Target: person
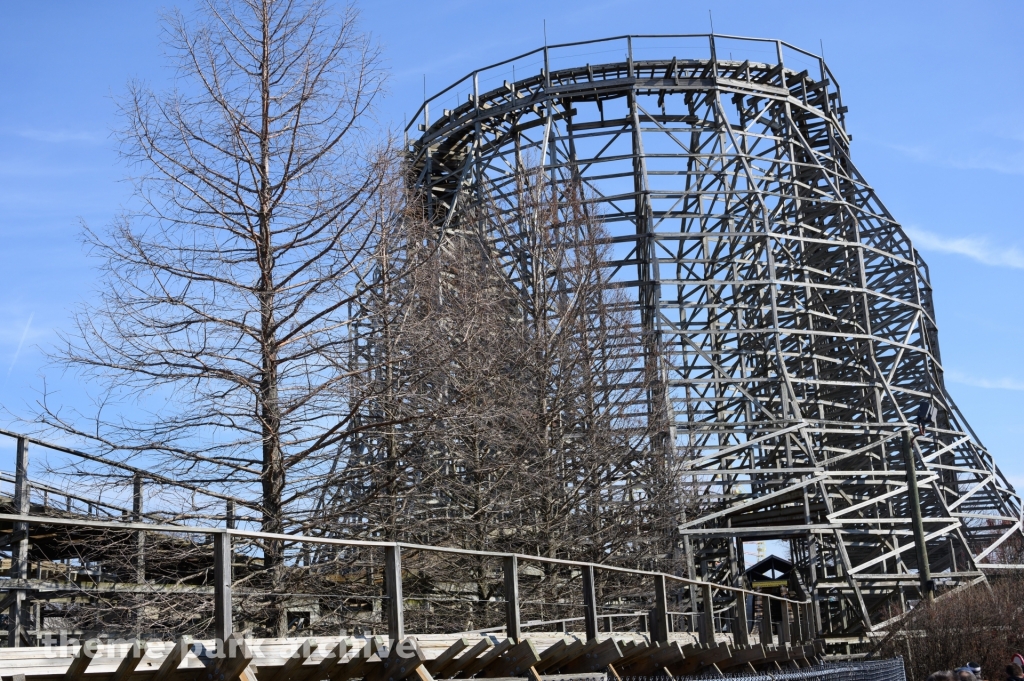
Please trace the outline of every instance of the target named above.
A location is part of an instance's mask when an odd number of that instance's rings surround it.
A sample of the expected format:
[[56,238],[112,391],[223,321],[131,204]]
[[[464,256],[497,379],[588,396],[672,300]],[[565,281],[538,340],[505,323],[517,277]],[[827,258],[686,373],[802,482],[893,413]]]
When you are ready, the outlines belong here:
[[952,672],[947,670],[948,671],[936,671],[929,675],[926,681],[954,681],[954,676]]
[[1019,681],[1024,679],[1024,669],[1016,661],[1005,667],[1007,681]]
[[920,435],[925,435],[927,427],[936,428],[938,411],[930,399],[921,403],[916,415]]
[[[968,665],[954,670],[955,677],[955,681],[978,681],[978,677]],[[979,671],[980,673],[980,666]]]

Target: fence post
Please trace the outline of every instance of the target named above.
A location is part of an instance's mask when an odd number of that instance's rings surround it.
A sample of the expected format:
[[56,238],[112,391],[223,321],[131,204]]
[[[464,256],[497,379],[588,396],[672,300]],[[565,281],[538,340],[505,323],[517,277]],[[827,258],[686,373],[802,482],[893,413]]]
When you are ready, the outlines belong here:
[[400,547],[396,545],[386,547],[385,578],[388,601],[388,630],[391,646],[395,645],[404,638],[404,608],[402,588]]
[[715,641],[715,634],[714,611],[712,585],[706,582],[701,584],[702,598],[702,610],[701,621],[700,642],[703,643],[713,645]]
[[760,594],[759,597],[761,604],[762,616],[760,624],[760,643],[763,645],[770,645],[774,643],[774,638],[772,630],[771,613],[771,606],[770,599],[764,594]]
[[518,564],[516,555],[510,555],[503,558],[504,589],[506,604],[506,637],[518,642],[522,639],[521,630],[518,575]]
[[[28,440],[23,437],[17,437],[14,506],[15,513],[26,516],[30,513],[28,469]],[[29,527],[26,522],[16,522],[14,526],[14,536],[18,538],[16,544],[12,546],[12,557],[9,575],[13,579],[24,580],[28,579],[28,555],[29,545],[28,541]],[[14,592],[14,600],[10,606],[8,624],[8,647],[17,647],[21,646],[21,638],[24,628],[24,609],[25,591],[20,589]]]
[[666,580],[664,575],[656,575],[654,579],[655,583],[655,607],[653,611],[653,618],[650,628],[652,636],[652,640],[658,642],[669,642],[669,629],[667,595],[667,589]]
[[779,637],[779,645],[791,643],[791,628],[789,608],[789,603],[784,601],[780,603],[781,607],[781,619]]
[[746,593],[742,592],[735,592],[736,601],[735,610],[735,624],[733,628],[733,641],[735,645],[749,645],[749,632],[748,615],[746,605]]
[[232,633],[232,559],[231,536],[225,532],[219,532],[214,535],[214,588],[215,610],[215,635],[218,642],[218,652],[222,651],[221,647]]
[[594,569],[592,565],[586,565],[582,567],[583,585],[584,614],[586,637],[587,641],[593,641],[597,639],[598,628],[597,623],[597,608]]
[[[140,530],[135,532],[136,550],[135,563],[136,583],[141,584],[145,583],[145,548],[146,536],[144,532]],[[133,477],[133,522],[141,523],[144,509],[143,504],[143,484],[142,477],[139,473],[135,473]]]

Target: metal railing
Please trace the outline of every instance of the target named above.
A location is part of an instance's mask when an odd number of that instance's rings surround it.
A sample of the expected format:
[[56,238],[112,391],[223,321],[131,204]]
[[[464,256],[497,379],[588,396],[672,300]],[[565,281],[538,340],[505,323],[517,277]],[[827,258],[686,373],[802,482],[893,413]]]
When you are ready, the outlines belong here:
[[[22,551],[18,545],[13,550],[27,559],[32,526],[75,528],[140,533],[163,533],[204,535],[213,539],[214,627],[216,638],[223,640],[233,631],[232,584],[232,541],[244,539],[271,542],[303,543],[344,547],[369,547],[383,549],[385,554],[384,579],[388,635],[393,641],[405,638],[405,600],[402,588],[402,558],[404,550],[500,559],[504,580],[505,618],[503,629],[509,638],[522,639],[522,629],[545,623],[522,622],[519,589],[519,563],[531,563],[567,567],[578,571],[582,578],[583,622],[587,640],[597,639],[599,621],[607,621],[613,616],[599,615],[595,587],[595,573],[602,572],[639,577],[650,582],[655,607],[648,613],[650,638],[655,641],[668,641],[671,628],[668,617],[675,614],[697,615],[699,641],[710,643],[714,641],[721,610],[715,611],[715,592],[732,595],[732,633],[736,644],[746,644],[751,622],[747,609],[747,595],[760,600],[763,612],[769,614],[771,602],[781,603],[783,618],[775,632],[769,616],[761,617],[760,641],[764,642],[778,636],[780,642],[791,642],[794,638],[808,640],[816,637],[810,626],[810,601],[793,599],[659,572],[595,563],[514,553],[504,553],[396,542],[387,542],[272,533],[217,527],[186,526],[120,521],[105,521],[20,514],[0,514],[0,523],[13,523],[17,535],[11,539],[26,548]],[[676,583],[696,587],[700,594],[700,608],[696,612],[676,613],[669,609],[668,583]],[[4,584],[0,581],[0,590],[17,591],[25,582]],[[16,568],[22,580],[28,571],[12,563],[12,578]],[[790,618],[790,606],[800,622],[796,628]]]
[[580,66],[588,57],[615,54],[607,61],[617,61],[622,57],[631,62],[644,59],[645,51],[657,50],[662,54],[675,54],[713,61],[743,61],[754,55],[756,62],[779,65],[798,71],[813,71],[835,91],[837,108],[842,106],[842,95],[837,81],[822,57],[780,40],[729,35],[700,33],[696,34],[649,34],[623,35],[592,40],[546,45],[475,70],[427,98],[410,118],[405,130],[408,134],[421,120],[425,130],[430,124],[429,111],[432,104],[454,108],[463,103],[461,95],[474,96],[506,81],[537,74],[534,68],[548,75],[563,65]]

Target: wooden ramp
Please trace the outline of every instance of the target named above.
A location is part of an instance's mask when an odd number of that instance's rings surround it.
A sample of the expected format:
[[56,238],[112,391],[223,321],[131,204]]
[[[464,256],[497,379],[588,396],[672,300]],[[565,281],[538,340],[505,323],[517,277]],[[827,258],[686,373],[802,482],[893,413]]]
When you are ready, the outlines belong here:
[[424,635],[405,638],[393,646],[387,638],[320,637],[305,639],[245,639],[233,633],[219,652],[213,641],[202,641],[99,643],[92,640],[80,645],[0,649],[0,673],[3,681],[355,681],[432,681],[436,679],[481,679],[526,678],[539,681],[554,675],[606,675],[612,681],[629,676],[670,676],[699,673],[806,667],[821,662],[822,645],[736,646],[723,642],[699,644],[686,634],[674,634],[668,643],[656,643],[641,634],[605,634],[589,642],[575,635],[531,634],[518,642],[492,635]]

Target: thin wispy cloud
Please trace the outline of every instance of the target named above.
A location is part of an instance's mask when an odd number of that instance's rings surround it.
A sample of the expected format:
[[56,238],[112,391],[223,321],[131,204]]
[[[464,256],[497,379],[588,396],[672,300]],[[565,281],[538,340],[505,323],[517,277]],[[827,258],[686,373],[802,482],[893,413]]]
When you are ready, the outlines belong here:
[[64,129],[54,129],[50,130],[38,129],[22,129],[14,132],[19,137],[40,142],[55,144],[74,143],[97,144],[102,142],[107,138],[106,134],[94,131],[79,131]]
[[953,382],[986,389],[992,389],[1018,391],[1024,391],[1024,380],[1020,380],[1007,377],[993,379],[966,374],[954,370],[950,370],[945,373],[945,378]]
[[913,146],[890,144],[888,146],[920,162],[963,170],[985,170],[1003,174],[1019,175],[1024,174],[1024,151],[988,148],[978,149],[970,153],[953,155],[939,152],[931,147],[919,145]]
[[17,348],[10,364],[5,378],[5,382],[9,378],[12,371],[17,362],[19,356],[25,341],[29,334],[34,316],[34,313],[31,313],[18,342]]
[[950,237],[915,227],[907,227],[906,229],[917,249],[960,255],[990,266],[1024,269],[1024,250],[1012,245],[994,244],[984,237],[968,236]]

